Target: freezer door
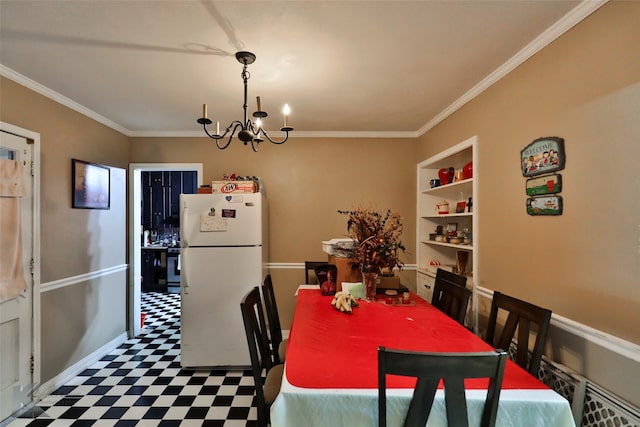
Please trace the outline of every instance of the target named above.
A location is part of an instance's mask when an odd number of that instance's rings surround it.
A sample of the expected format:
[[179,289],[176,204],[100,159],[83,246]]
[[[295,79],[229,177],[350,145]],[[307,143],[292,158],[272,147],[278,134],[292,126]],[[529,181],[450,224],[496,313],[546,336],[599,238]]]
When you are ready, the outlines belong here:
[[240,193],[236,194],[200,194],[194,195],[180,194],[180,231],[181,246],[246,246],[261,245],[263,238],[263,197],[261,193]]
[[188,247],[182,250],[181,259],[181,365],[186,368],[191,367],[219,367],[250,366],[249,353],[240,308],[241,298],[252,288],[262,283],[262,247],[196,248]]

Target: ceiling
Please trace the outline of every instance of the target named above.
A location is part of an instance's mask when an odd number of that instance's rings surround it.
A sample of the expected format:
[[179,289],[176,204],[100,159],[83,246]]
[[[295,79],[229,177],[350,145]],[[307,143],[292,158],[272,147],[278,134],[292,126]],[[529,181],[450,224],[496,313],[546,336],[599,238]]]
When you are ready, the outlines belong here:
[[289,122],[298,135],[418,136],[590,13],[600,3],[561,0],[435,1],[213,1],[209,0],[153,1],[46,0],[42,1],[0,0],[0,61],[3,74],[131,136],[202,135],[196,120],[202,115],[202,103],[208,103],[209,118],[221,121],[221,127],[242,118],[242,65],[235,60],[235,51],[247,50],[257,54],[256,62],[249,66],[249,113],[255,111],[255,96],[261,96],[263,110],[270,112],[264,127],[270,131],[282,127],[281,105],[288,103],[292,110]]

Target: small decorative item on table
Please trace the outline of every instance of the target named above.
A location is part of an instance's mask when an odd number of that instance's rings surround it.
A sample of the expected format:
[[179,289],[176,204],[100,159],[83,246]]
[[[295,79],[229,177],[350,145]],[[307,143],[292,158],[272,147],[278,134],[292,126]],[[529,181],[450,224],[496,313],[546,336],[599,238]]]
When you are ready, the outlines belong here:
[[363,268],[362,273],[363,283],[365,290],[365,300],[370,301],[375,300],[375,296],[377,291],[377,284],[379,276],[379,273],[375,271],[366,271]]
[[405,304],[409,304],[411,301],[410,297],[410,293],[408,292],[404,292],[402,296],[402,303]]
[[388,290],[386,291],[385,292],[385,300],[387,304],[393,304],[396,300],[398,295],[397,291],[393,290]]

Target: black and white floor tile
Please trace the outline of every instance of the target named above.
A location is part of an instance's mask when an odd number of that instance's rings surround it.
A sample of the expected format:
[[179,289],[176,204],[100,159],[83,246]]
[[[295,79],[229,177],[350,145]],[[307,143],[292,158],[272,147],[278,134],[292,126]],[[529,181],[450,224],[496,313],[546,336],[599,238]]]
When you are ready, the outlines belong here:
[[50,395],[39,402],[37,407],[10,423],[8,427],[73,426],[116,426],[120,427],[137,426],[156,426],[177,427],[206,426],[235,427],[256,425],[257,412],[254,401],[253,379],[250,371],[216,370],[182,370],[180,364],[180,294],[142,293],[142,312],[146,313],[145,326],[139,336],[128,341]]

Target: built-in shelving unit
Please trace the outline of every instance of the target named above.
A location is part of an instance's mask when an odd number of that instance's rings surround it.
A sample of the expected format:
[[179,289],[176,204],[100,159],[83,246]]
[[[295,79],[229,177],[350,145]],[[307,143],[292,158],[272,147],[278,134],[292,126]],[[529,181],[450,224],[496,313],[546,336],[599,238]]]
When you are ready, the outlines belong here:
[[[426,300],[431,301],[433,287],[437,266],[431,264],[437,262],[446,266],[457,266],[457,255],[459,251],[468,252],[466,273],[468,277],[467,286],[474,291],[470,317],[466,319],[469,327],[477,326],[477,302],[476,289],[477,285],[478,211],[477,184],[478,180],[477,137],[474,136],[417,164],[417,252],[417,293]],[[431,180],[439,178],[439,169],[452,167],[456,171],[460,171],[471,161],[473,165],[473,177],[464,178],[448,184],[431,188]],[[468,230],[471,240],[467,243],[455,243],[434,240],[437,226],[442,226],[444,231],[455,226],[457,231]],[[472,203],[470,210],[466,205],[463,212],[455,212],[459,202],[468,203],[470,198]],[[438,204],[449,203],[449,214],[439,214]]]

